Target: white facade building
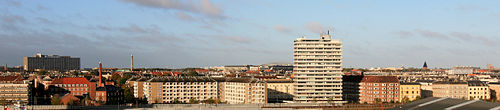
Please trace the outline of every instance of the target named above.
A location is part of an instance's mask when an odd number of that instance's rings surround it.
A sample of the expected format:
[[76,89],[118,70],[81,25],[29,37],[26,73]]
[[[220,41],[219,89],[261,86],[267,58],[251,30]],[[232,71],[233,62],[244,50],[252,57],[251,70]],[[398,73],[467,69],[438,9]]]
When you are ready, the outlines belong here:
[[338,103],[342,103],[342,81],[342,42],[336,39],[331,39],[331,35],[327,34],[325,35],[321,35],[320,39],[297,38],[294,42],[294,63],[293,74],[295,90],[295,94],[294,101],[301,103],[312,103],[310,102],[325,103],[331,101]]

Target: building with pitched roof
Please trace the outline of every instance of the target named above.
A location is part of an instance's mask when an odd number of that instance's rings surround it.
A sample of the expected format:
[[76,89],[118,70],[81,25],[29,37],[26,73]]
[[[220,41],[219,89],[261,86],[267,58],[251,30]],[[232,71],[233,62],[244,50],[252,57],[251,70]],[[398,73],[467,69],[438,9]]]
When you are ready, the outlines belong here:
[[72,94],[75,96],[82,96],[88,94],[95,93],[95,86],[90,85],[93,84],[85,78],[83,77],[67,77],[65,78],[57,78],[53,79],[51,83],[48,86],[48,88],[51,94],[58,94],[62,96],[63,95],[68,94],[66,93]]
[[24,82],[24,78],[20,76],[0,76],[0,99],[2,99],[6,100],[10,102],[21,101],[25,103],[27,103],[30,95],[30,89],[29,82],[25,81]]

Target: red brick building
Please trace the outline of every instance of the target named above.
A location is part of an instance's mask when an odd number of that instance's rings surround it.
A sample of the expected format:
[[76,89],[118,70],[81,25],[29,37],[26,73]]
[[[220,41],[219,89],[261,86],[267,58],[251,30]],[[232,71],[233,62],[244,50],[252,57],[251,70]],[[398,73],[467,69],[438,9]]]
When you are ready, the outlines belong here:
[[399,81],[396,76],[344,76],[344,95],[344,100],[351,102],[367,103],[386,102],[399,102],[400,97],[399,89],[400,85]]
[[70,77],[66,78],[55,78],[49,85],[49,92],[50,90],[52,94],[59,94],[62,96],[69,93],[75,96],[79,96],[90,95],[90,93],[95,93],[95,85],[94,85],[85,78],[81,77]]

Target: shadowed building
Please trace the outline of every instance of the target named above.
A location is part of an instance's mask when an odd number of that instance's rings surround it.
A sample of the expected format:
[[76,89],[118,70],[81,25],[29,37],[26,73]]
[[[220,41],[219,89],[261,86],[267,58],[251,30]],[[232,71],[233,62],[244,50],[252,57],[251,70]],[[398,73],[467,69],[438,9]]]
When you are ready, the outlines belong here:
[[80,58],[73,58],[69,56],[48,55],[43,55],[39,53],[34,56],[30,57],[24,57],[24,69],[28,71],[39,70],[55,70],[60,71],[79,70],[80,68]]

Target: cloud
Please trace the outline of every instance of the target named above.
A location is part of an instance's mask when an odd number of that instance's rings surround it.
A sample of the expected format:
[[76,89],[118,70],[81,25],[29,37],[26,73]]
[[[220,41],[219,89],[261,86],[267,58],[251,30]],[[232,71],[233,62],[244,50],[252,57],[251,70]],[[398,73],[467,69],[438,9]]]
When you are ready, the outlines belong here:
[[474,36],[468,33],[460,32],[451,32],[450,35],[459,39],[463,41],[464,42],[473,42],[486,45],[489,46],[495,46],[499,45],[497,40],[488,38],[487,37],[479,36]]
[[402,38],[405,38],[410,37],[415,35],[412,33],[413,32],[403,30],[398,31],[392,32]]
[[170,10],[184,11],[194,13],[200,14],[204,16],[206,16],[210,18],[221,19],[225,19],[226,17],[223,10],[213,4],[208,0],[199,0],[199,2],[194,2],[191,0],[121,0],[126,2],[133,3],[139,6],[144,6],[154,8],[158,8]]
[[424,37],[430,38],[441,39],[447,40],[450,39],[447,35],[437,32],[426,30],[417,29],[414,31]]
[[5,1],[7,5],[8,3],[8,7],[9,6],[21,7],[22,5],[20,2],[12,0],[7,0]]
[[323,26],[322,25],[322,24],[318,22],[310,22],[306,24],[305,27],[307,29],[312,32],[317,33],[321,33],[327,28]]
[[459,5],[455,8],[458,10],[463,11],[475,11],[473,10],[484,11],[489,10],[488,8],[476,6],[477,5],[466,4],[468,5]]
[[178,19],[184,20],[187,21],[195,21],[195,20],[192,16],[187,14],[183,12],[180,12],[180,11],[176,13]]
[[139,33],[158,33],[159,31],[159,27],[155,25],[151,25],[151,27],[139,27],[139,26],[135,24],[131,24],[127,27],[122,27],[118,29],[123,32]]
[[289,33],[293,31],[292,30],[290,27],[288,27],[281,25],[275,25],[274,27],[274,31],[275,30],[279,32],[285,33]]
[[53,24],[55,23],[45,18],[41,17],[37,17],[36,19],[41,23],[48,24]]
[[16,15],[6,15],[8,16],[3,16],[1,17],[2,21],[9,23],[26,23],[26,19],[22,16]]

